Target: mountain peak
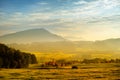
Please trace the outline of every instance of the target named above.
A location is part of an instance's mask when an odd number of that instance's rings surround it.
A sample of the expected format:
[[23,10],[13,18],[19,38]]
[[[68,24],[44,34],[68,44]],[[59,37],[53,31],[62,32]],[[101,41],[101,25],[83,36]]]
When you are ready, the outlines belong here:
[[31,33],[39,32],[50,33],[49,31],[43,28],[37,28],[33,29],[30,29],[22,31],[20,31],[17,33],[22,32],[33,32]]
[[25,43],[40,42],[53,42],[60,41],[64,41],[65,39],[60,36],[54,34],[43,28],[39,28],[37,29],[32,29],[21,31],[14,33],[6,35],[0,37],[0,41],[4,43]]
[[[45,29],[45,28],[34,28],[34,29],[28,29],[27,31],[32,30],[33,31],[33,30],[46,31],[48,32],[48,30]],[[26,30],[25,31],[26,31]]]

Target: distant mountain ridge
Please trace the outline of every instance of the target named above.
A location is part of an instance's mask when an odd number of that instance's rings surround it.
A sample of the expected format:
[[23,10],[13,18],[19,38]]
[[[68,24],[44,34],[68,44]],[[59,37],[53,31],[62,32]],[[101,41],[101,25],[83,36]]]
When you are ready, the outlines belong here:
[[[120,52],[120,38],[115,38],[103,40],[95,41],[71,41],[67,40],[62,37],[57,35],[50,32],[45,29],[29,29],[31,30],[26,30],[10,34],[6,35],[0,37],[0,42],[2,43],[9,44],[10,48],[11,47],[25,51],[29,51],[36,52],[36,51],[41,52],[57,52],[59,51],[67,53],[91,53],[95,52],[94,53],[100,52],[104,53],[102,52],[111,52],[109,53],[118,52],[116,53]],[[26,43],[30,43],[29,45]],[[17,44],[14,44],[15,43]]]
[[65,41],[65,39],[60,36],[59,36],[48,31],[45,29],[42,28],[38,29],[31,29],[18,32],[10,34],[5,35],[0,37],[0,42],[7,43],[25,43],[40,42],[52,42],[61,41]]

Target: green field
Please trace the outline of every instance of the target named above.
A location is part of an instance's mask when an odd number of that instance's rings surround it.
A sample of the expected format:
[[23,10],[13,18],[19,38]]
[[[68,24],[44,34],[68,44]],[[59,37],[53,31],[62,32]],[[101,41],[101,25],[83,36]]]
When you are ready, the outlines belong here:
[[34,67],[33,66],[28,69],[0,69],[0,80],[120,80],[120,64],[112,63],[100,63],[98,64],[78,64],[76,65],[80,68],[78,69],[72,69],[68,68],[62,69],[37,69]]

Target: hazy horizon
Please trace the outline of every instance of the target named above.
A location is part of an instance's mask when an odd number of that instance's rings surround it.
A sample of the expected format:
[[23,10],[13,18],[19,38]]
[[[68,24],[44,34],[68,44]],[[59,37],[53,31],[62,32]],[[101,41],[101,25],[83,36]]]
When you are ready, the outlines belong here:
[[23,30],[22,30],[14,32],[1,35],[0,36],[1,37],[8,35],[15,34],[19,32],[27,31],[32,30],[36,30],[41,29],[39,30],[43,29],[51,33],[61,37],[67,40],[72,41],[99,41],[111,39],[116,39],[120,38],[120,37],[113,38],[109,38],[96,40],[72,40],[60,35],[61,34],[57,34],[50,31],[44,28],[31,28],[33,29],[29,29],[25,30],[27,29]]
[[69,40],[76,41],[88,41],[103,40],[111,38],[120,38],[120,0],[51,0],[53,1],[47,0],[1,0],[0,3],[0,36],[7,34],[21,31],[31,29],[40,28],[44,28],[51,32],[61,36]]

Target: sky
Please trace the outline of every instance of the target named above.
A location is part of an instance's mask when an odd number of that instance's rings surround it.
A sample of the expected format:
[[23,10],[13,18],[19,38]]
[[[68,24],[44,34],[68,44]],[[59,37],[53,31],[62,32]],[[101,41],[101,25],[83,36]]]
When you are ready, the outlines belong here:
[[88,41],[102,40],[112,38],[120,38],[120,0],[0,0],[0,36],[7,34],[25,30],[29,29],[40,28],[44,28],[67,39],[74,41],[87,40]]

